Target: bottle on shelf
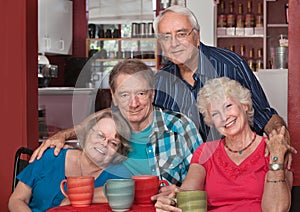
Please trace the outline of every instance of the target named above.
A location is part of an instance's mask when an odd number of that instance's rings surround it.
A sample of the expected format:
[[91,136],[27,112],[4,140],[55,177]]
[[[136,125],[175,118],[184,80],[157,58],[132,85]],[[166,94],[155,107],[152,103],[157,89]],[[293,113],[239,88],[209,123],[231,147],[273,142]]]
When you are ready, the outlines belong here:
[[245,26],[245,19],[243,13],[243,4],[241,3],[239,3],[238,8],[238,15],[236,17],[236,27],[239,28],[244,28]]
[[255,27],[263,27],[263,20],[262,7],[262,3],[258,3],[257,13],[255,17]]
[[231,1],[229,3],[229,13],[227,15],[227,27],[235,27],[236,25],[236,16],[234,10],[234,3],[235,2]]
[[257,57],[255,62],[256,64],[256,71],[260,70],[258,69],[263,69],[263,64],[262,49],[260,48],[258,49],[257,50]]
[[241,3],[239,3],[238,8],[238,15],[236,17],[236,35],[240,36],[244,36],[245,34],[245,16],[243,14],[243,4]]
[[252,47],[249,51],[249,56],[247,60],[247,62],[250,68],[253,72],[255,72],[255,68],[254,55],[254,50]]
[[248,0],[247,7],[247,12],[245,16],[245,27],[255,27],[255,17],[252,11],[252,1],[250,0]]
[[218,15],[218,21],[217,26],[220,27],[226,27],[227,25],[227,17],[225,13],[225,5],[224,1],[221,1],[220,4],[220,13]]
[[230,45],[228,49],[233,52],[235,52],[235,46],[234,45]]
[[246,50],[245,49],[245,45],[240,45],[240,53],[239,51],[240,56],[244,58],[245,60],[246,53],[245,55]]

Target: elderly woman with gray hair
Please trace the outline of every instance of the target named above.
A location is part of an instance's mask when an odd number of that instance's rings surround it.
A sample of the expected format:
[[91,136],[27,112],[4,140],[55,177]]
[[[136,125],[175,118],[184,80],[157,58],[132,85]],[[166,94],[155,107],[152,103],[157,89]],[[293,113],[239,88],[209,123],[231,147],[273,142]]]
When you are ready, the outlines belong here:
[[[121,173],[124,178],[127,170],[129,178],[131,176],[128,170],[118,163],[125,159],[129,149],[129,145],[128,140],[131,133],[131,129],[127,123],[119,113],[113,113],[110,109],[106,109],[93,114],[76,127],[80,145],[79,149],[72,148],[66,149],[62,149],[58,156],[54,156],[53,148],[48,149],[40,160],[36,160],[28,165],[17,177],[19,181],[9,200],[9,211],[44,211],[55,206],[68,204],[70,202],[63,195],[60,190],[60,183],[65,177],[74,176],[93,176],[95,179],[95,187],[103,186],[106,180],[113,178],[122,178],[118,175]],[[94,193],[94,201],[98,194]]]
[[[296,154],[296,150],[284,141],[284,135],[285,131],[284,126],[280,132],[275,131],[271,132],[268,138],[257,135],[251,128],[253,121],[254,111],[251,98],[251,94],[249,90],[241,86],[238,82],[225,77],[208,80],[198,94],[198,106],[199,110],[204,116],[205,122],[209,125],[214,125],[223,136],[220,140],[204,143],[194,152],[189,171],[181,187],[178,188],[173,185],[168,188],[164,188],[155,205],[158,211],[182,211],[175,207],[174,203],[171,197],[175,196],[177,191],[182,190],[203,190],[207,192],[207,211],[289,211],[291,200],[291,188],[293,181],[293,176],[291,170],[287,170],[284,164],[285,155],[289,151]],[[269,150],[269,155],[265,156],[265,148]]]

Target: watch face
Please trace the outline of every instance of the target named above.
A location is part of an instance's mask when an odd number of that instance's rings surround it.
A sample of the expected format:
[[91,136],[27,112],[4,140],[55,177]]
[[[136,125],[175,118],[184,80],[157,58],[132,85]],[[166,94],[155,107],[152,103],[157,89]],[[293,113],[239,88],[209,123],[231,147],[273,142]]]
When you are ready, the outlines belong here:
[[280,168],[279,164],[272,164],[272,169],[274,170],[278,170]]

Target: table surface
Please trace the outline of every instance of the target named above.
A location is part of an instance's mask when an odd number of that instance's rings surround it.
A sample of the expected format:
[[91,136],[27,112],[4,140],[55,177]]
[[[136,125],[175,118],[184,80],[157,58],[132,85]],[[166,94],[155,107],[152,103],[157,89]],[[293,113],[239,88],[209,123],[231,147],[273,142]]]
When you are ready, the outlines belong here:
[[[70,211],[75,212],[84,212],[95,211],[100,212],[98,211],[105,212],[112,212],[112,211],[109,206],[108,203],[103,203],[99,204],[93,204],[89,206],[83,207],[73,207],[70,205],[64,206],[60,206],[47,210],[47,212],[55,212],[59,211],[61,212],[65,211],[70,212]],[[133,205],[129,211],[127,212],[155,212],[155,207],[153,206],[147,206]]]

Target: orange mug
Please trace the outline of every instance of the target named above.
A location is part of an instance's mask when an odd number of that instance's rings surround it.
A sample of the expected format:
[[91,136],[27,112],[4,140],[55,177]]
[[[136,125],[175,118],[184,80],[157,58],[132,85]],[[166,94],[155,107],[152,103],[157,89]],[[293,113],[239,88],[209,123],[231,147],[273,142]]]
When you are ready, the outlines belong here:
[[[75,176],[73,177],[67,177],[67,179],[62,180],[60,186],[61,191],[65,197],[67,197],[70,201],[73,207],[82,207],[91,205],[93,199],[94,189],[94,177],[90,176]],[[67,188],[68,192],[65,191],[64,187],[65,183],[67,184]]]
[[158,194],[160,188],[162,184],[169,185],[167,181],[165,180],[159,180],[158,176],[146,175],[141,175],[139,176],[133,176],[132,178],[135,182],[135,195],[134,200],[135,204],[142,205],[152,205],[155,203],[151,200],[151,196]]

